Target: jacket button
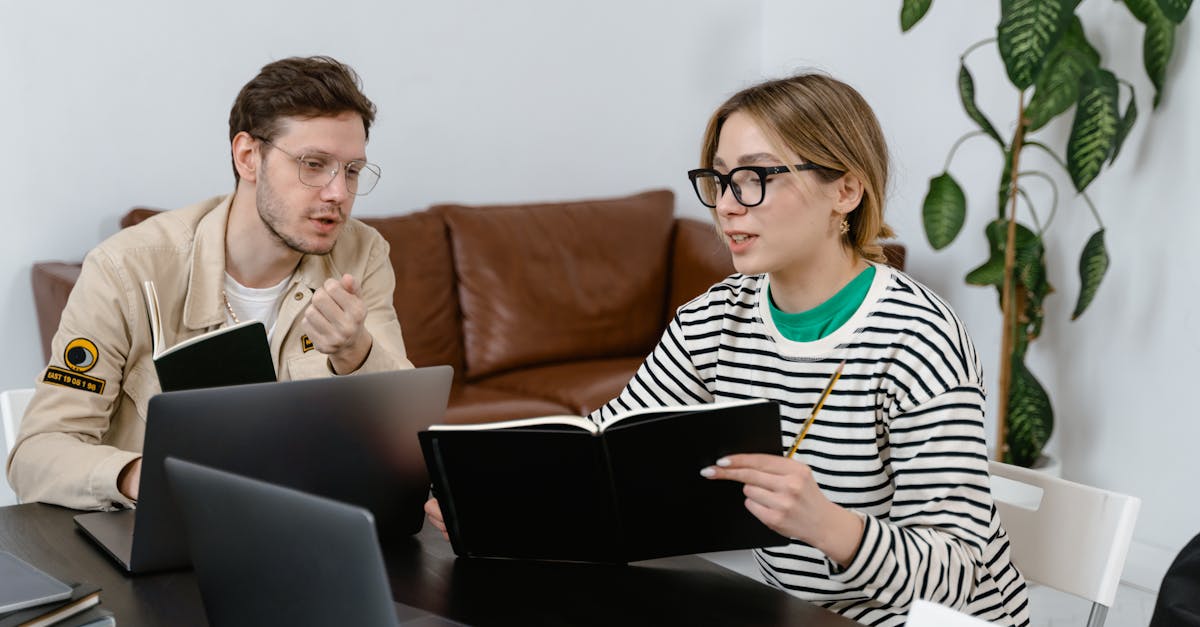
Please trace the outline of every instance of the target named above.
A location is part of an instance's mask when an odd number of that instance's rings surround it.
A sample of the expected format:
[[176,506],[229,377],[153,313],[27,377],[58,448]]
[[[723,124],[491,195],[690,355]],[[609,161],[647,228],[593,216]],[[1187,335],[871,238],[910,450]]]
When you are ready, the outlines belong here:
[[301,292],[297,292],[296,294],[295,292],[294,298],[297,302],[303,299],[303,296]]

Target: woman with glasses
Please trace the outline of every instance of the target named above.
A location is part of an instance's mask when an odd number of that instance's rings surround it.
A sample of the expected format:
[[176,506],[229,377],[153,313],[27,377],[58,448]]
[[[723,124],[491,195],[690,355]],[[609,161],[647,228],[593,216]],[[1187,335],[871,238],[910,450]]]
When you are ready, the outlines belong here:
[[688,172],[700,201],[709,207],[738,272],[679,309],[660,343],[619,397],[592,415],[597,422],[634,407],[764,398],[780,403],[782,450],[790,449],[839,365],[843,370],[792,459],[782,455],[730,455],[701,470],[706,478],[742,482],[748,511],[792,542],[754,551],[765,581],[869,625],[902,625],[909,605],[918,597],[944,604],[1002,625],[1028,624],[1025,583],[1011,562],[1007,537],[991,504],[983,424],[984,393],[978,360],[963,324],[943,300],[910,277],[885,265],[879,239],[893,236],[882,214],[889,166],[886,143],[873,111],[854,89],[825,75],[808,74],[758,84],[734,95],[713,113],[702,142],[701,168]]
[[[735,94],[713,114],[703,140],[700,169],[688,172],[700,201],[709,207],[738,272],[680,308],[658,345],[620,395],[590,416],[597,423],[634,408],[762,398],[778,402],[781,416],[781,450],[792,448],[832,378],[833,387],[794,455],[729,455],[698,471],[706,478],[742,482],[748,511],[792,542],[754,551],[765,581],[870,625],[903,625],[908,607],[919,598],[944,604],[1000,625],[1028,625],[1025,580],[1011,563],[1008,540],[991,503],[983,424],[984,395],[978,359],[962,323],[943,300],[912,278],[885,265],[879,239],[893,236],[882,215],[888,171],[887,147],[873,111],[852,87],[823,75],[808,74],[759,84]],[[433,525],[446,532],[436,499],[425,506]]]

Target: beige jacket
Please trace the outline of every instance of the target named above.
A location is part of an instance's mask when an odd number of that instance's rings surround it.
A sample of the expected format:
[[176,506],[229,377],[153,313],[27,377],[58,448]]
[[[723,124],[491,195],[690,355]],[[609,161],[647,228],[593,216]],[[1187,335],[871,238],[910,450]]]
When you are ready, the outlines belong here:
[[[37,379],[36,392],[27,409],[8,466],[9,481],[22,500],[52,503],[80,509],[110,509],[133,504],[117,490],[117,478],[122,468],[141,454],[148,401],[160,390],[152,359],[152,342],[142,285],[145,279],[156,283],[166,347],[227,324],[222,291],[225,272],[225,232],[232,194],[159,215],[110,237],[86,256],[78,282],[71,293],[51,348],[51,362]],[[279,381],[334,376],[324,355],[307,342],[301,316],[315,290],[328,278],[350,273],[360,282],[360,294],[368,308],[366,327],[373,337],[373,347],[359,373],[410,368],[392,301],[395,281],[387,242],[373,229],[354,219],[347,221],[333,250],[327,256],[304,255],[283,297],[270,347]]]

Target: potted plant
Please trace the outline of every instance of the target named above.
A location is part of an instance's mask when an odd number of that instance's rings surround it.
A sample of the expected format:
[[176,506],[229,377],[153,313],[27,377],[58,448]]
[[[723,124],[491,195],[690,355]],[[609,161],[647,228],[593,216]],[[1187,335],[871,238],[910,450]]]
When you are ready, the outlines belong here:
[[[965,223],[966,196],[949,171],[955,152],[964,141],[976,137],[990,137],[1004,158],[998,186],[997,217],[984,228],[990,251],[988,259],[965,276],[969,284],[995,287],[999,293],[1003,327],[999,378],[996,459],[1031,467],[1039,458],[1053,428],[1053,411],[1048,393],[1026,365],[1028,347],[1042,332],[1044,300],[1054,291],[1047,277],[1045,238],[1059,201],[1055,179],[1044,172],[1023,168],[1022,155],[1029,148],[1047,154],[1065,170],[1097,223],[1079,258],[1080,287],[1071,319],[1078,318],[1092,301],[1109,266],[1103,221],[1085,188],[1116,158],[1138,115],[1133,85],[1105,68],[1075,12],[1081,0],[1000,0],[1001,17],[994,36],[968,47],[961,56],[957,84],[962,105],[978,129],[966,133],[952,146],[943,172],[931,179],[923,205],[923,225],[930,244],[938,251],[953,242]],[[1154,108],[1163,98],[1168,63],[1174,47],[1174,30],[1190,10],[1191,0],[1123,0],[1143,28],[1143,64],[1155,88]],[[1000,53],[1010,83],[1020,96],[1012,136],[1005,138],[976,103],[974,81],[966,60],[980,49],[993,47]],[[1052,120],[1073,110],[1074,116],[1064,156],[1036,136]],[[899,19],[905,33],[925,16],[933,0],[903,0]],[[1049,211],[1035,203],[1022,182],[1030,178],[1045,180],[1052,192]],[[1127,93],[1123,110],[1120,105],[1122,90]]]

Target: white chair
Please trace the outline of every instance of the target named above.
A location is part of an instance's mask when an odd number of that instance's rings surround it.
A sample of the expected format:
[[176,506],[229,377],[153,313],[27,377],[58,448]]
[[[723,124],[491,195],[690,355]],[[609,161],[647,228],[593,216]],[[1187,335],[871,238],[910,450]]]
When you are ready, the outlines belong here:
[[[1013,560],[1028,581],[1044,585],[1092,601],[1088,627],[1101,627],[1115,598],[1140,507],[1140,499],[1046,475],[1029,469],[992,461],[990,465],[993,495],[1002,523],[1010,538]],[[1022,497],[1020,493],[1041,490],[1040,499]]]
[[2,428],[0,432],[3,455],[0,459],[0,506],[16,504],[18,500],[7,481],[5,470],[8,455],[14,446],[19,426],[27,405],[34,392],[33,388],[6,390],[0,393],[0,421]]
[[989,627],[990,623],[978,618],[932,602],[918,599],[911,606],[906,619],[905,627]]

